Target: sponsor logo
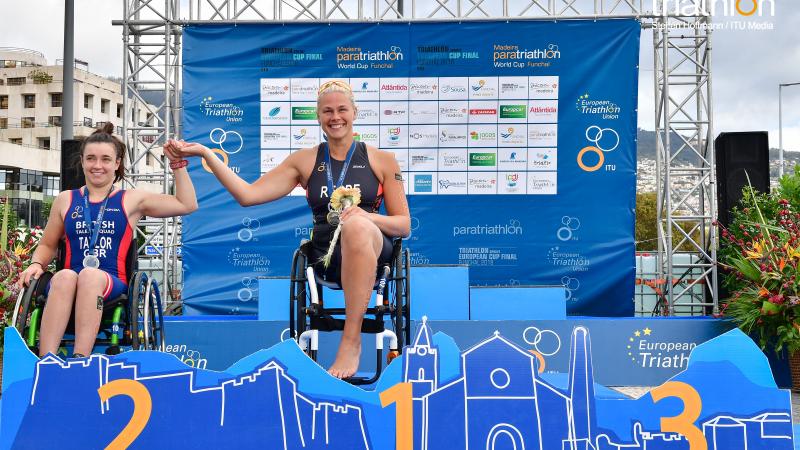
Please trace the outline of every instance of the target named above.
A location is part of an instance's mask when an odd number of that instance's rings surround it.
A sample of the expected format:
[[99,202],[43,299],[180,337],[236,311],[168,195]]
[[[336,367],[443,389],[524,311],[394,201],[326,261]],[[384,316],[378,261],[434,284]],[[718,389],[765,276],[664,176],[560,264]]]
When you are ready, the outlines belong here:
[[292,120],[317,120],[317,111],[316,107],[310,106],[299,106],[295,107],[292,107]]
[[557,176],[556,172],[528,172],[528,194],[538,194],[551,195],[557,193]]
[[626,344],[627,355],[634,364],[643,368],[685,368],[688,364],[691,351],[698,345],[694,342],[682,341],[678,339],[658,339],[656,332],[648,327],[634,330],[628,338]]
[[526,119],[526,105],[500,105],[500,119]]
[[434,83],[429,83],[411,82],[409,87],[411,95],[416,96],[431,96],[436,94],[438,89],[438,85]]
[[406,115],[407,111],[406,110],[392,109],[386,109],[382,112],[385,116],[402,115]]
[[307,130],[305,128],[301,128],[298,132],[297,134],[293,134],[293,137],[295,141],[300,141],[304,138],[305,138],[307,134]]
[[439,135],[439,140],[441,144],[453,143],[462,144],[466,141],[466,130],[459,132],[451,130],[453,129],[442,128],[441,127]]
[[516,187],[518,183],[520,177],[520,173],[510,173],[505,175],[506,186],[509,187]]
[[414,192],[432,192],[433,182],[432,175],[428,174],[414,174]]
[[482,79],[480,80],[479,80],[477,84],[471,86],[473,92],[477,92],[479,91],[485,86],[486,82],[486,81]]
[[495,44],[493,47],[493,59],[494,67],[504,67],[508,68],[513,67],[517,68],[530,67],[548,67],[550,64],[550,60],[560,59],[562,55],[557,44],[550,44],[542,48],[530,49],[514,44],[507,45],[503,44]]
[[554,106],[531,106],[528,112],[532,115],[543,115],[558,114],[558,108]]
[[588,93],[586,93],[578,97],[576,101],[576,108],[581,114],[593,116],[608,120],[614,120],[618,119],[622,109],[615,103],[608,100],[592,99]]
[[384,84],[382,85],[381,86],[381,91],[396,92],[408,91],[408,86],[400,84]]
[[529,97],[532,99],[553,99],[558,98],[559,81],[558,77],[530,77],[529,84]]
[[[604,128],[594,125],[587,128],[585,136],[592,145],[587,146],[580,150],[577,156],[577,162],[579,167],[586,172],[594,172],[600,169],[605,163],[605,154],[613,151],[619,146],[620,140],[619,134],[613,128]],[[597,162],[591,166],[585,159],[587,154],[594,154],[597,158]],[[606,171],[615,171],[616,167],[610,164],[606,166]]]
[[431,140],[435,141],[436,139],[437,134],[433,132],[412,132],[409,136],[410,139],[415,140]]
[[387,133],[389,141],[391,142],[395,142],[399,141],[400,137],[400,131],[401,131],[400,127],[395,127],[387,129]]
[[273,97],[282,97],[286,96],[289,92],[290,88],[288,84],[283,83],[273,84],[269,84],[270,80],[262,80],[261,89],[261,95],[262,99]]
[[439,153],[440,169],[466,169],[467,165],[467,155],[459,151],[455,151],[452,153],[448,153],[448,150],[442,149]]
[[359,108],[357,111],[357,121],[361,122],[378,118],[380,116],[376,110],[369,108]]
[[449,118],[464,118],[467,113],[467,108],[463,108],[448,106],[441,106],[439,109],[440,117]]
[[475,141],[492,140],[496,140],[496,132],[488,132],[484,131],[480,132],[476,131],[471,131],[469,136],[471,140]]
[[396,62],[403,61],[404,57],[401,47],[397,46],[392,46],[385,50],[370,51],[366,51],[359,47],[337,46],[336,60],[338,68],[361,69],[371,68],[374,69],[385,69],[392,68]]
[[470,115],[496,115],[497,113],[497,109],[487,108],[481,108],[477,109],[470,109],[469,112]]
[[232,103],[224,103],[214,102],[213,97],[209,96],[203,98],[200,103],[200,110],[205,117],[216,117],[223,118],[227,122],[240,122],[243,120],[244,112],[240,107]]
[[411,166],[427,165],[435,161],[435,158],[429,155],[416,154],[411,156]]
[[514,132],[514,128],[512,127],[508,127],[505,132],[501,132],[500,134],[503,139],[507,139],[511,138],[512,135],[513,137]]
[[354,132],[353,135],[353,139],[356,141],[366,141],[364,142],[376,141],[378,138],[378,134],[373,132]]
[[523,227],[518,219],[511,219],[508,224],[489,224],[469,226],[454,226],[452,230],[453,234],[453,237],[458,236],[498,235],[523,235],[524,233]]
[[281,110],[281,107],[274,107],[276,108],[272,108],[268,113],[268,116],[271,117],[277,117]]
[[496,165],[496,153],[469,153],[469,166],[476,167],[487,167]]
[[466,188],[467,184],[465,181],[451,180],[452,179],[441,178],[441,174],[438,183],[440,190],[461,189],[462,190]]
[[466,93],[467,91],[467,87],[465,86],[453,85],[444,85],[441,89],[441,93],[446,94],[455,94]]

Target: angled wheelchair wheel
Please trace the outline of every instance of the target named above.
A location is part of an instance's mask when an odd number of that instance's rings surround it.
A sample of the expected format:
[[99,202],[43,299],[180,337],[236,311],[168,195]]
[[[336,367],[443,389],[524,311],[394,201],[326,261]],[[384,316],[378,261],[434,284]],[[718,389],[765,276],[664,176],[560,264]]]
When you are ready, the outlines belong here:
[[16,302],[12,322],[29,348],[35,349],[37,345],[41,317],[44,308],[45,290],[49,282],[53,275],[51,272],[44,272],[38,279],[32,280],[28,287],[21,291]]
[[142,272],[137,272],[131,281],[129,298],[130,304],[130,324],[131,342],[133,350],[152,350],[165,351],[165,337],[163,319],[163,309],[157,283]]
[[301,249],[297,249],[294,253],[291,267],[289,312],[290,322],[290,334],[293,339],[298,340],[301,334],[308,329],[307,316],[305,311],[308,301],[306,278],[305,271],[306,259]]

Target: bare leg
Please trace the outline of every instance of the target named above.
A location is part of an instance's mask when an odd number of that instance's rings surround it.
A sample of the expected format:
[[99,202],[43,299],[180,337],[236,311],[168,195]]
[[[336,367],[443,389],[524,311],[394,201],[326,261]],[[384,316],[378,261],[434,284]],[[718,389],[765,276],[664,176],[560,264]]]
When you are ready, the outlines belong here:
[[374,284],[378,257],[382,248],[383,238],[379,229],[367,218],[355,216],[342,223],[341,240],[341,283],[345,298],[345,325],[335,361],[328,371],[332,375],[338,378],[349,378],[357,372],[361,350],[361,326]]
[[75,342],[74,353],[89,355],[93,348],[99,328],[102,315],[103,303],[102,295],[110,281],[106,273],[98,269],[85,268],[79,273],[76,299],[75,330]]
[[65,269],[56,273],[51,280],[50,288],[41,323],[39,349],[39,355],[43,356],[49,353],[56,353],[61,342],[72,311],[78,279],[78,274],[70,269]]

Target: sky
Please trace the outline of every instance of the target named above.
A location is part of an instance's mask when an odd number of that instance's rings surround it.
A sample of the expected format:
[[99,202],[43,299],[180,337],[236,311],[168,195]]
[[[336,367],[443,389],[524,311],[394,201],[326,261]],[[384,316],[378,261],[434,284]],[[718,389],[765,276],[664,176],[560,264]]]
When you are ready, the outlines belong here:
[[[771,147],[778,148],[778,83],[800,82],[800,41],[797,30],[800,19],[800,0],[708,0],[720,6],[714,16],[714,23],[721,27],[712,34],[712,86],[715,133],[737,131],[769,131]],[[88,62],[90,71],[102,75],[122,76],[123,59],[122,28],[110,22],[122,19],[122,0],[76,0],[75,5],[75,58]],[[31,2],[4,0],[0,17],[0,47],[20,47],[42,52],[51,64],[63,56],[63,0],[38,0]],[[643,29],[641,41],[639,103],[639,128],[654,130],[654,97],[652,31]],[[800,85],[783,89],[783,142],[785,150],[800,151]],[[721,4],[736,2],[746,12],[754,2],[758,1],[766,11],[763,15],[724,17]],[[734,22],[766,24],[771,30],[739,30]],[[182,0],[181,18],[188,18],[187,0]],[[773,17],[768,2],[775,2]],[[689,0],[667,0],[679,3]],[[488,0],[487,4],[501,4]]]

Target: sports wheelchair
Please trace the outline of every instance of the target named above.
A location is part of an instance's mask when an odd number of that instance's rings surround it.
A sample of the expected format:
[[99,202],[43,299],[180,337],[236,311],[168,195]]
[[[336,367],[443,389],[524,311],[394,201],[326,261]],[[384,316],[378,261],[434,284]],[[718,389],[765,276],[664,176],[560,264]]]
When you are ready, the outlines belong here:
[[[367,308],[360,332],[375,335],[376,351],[376,370],[372,377],[352,377],[344,380],[352,384],[359,385],[373,384],[379,377],[383,368],[383,357],[384,339],[389,339],[389,352],[387,356],[387,364],[402,352],[403,344],[410,345],[410,255],[408,249],[403,249],[401,240],[395,238],[390,262],[378,267],[375,285],[376,297],[375,305]],[[319,332],[343,331],[345,320],[339,317],[345,315],[345,308],[325,308],[323,300],[323,287],[340,291],[342,286],[324,280],[314,272],[313,264],[308,261],[312,243],[305,239],[293,255],[290,282],[290,332],[292,337],[297,340],[302,350],[316,362],[319,344],[318,339]],[[385,315],[390,319],[392,329],[386,329]]]
[[[111,355],[120,353],[122,346],[129,347],[135,350],[165,350],[165,340],[162,305],[157,282],[138,270],[138,254],[135,239],[131,244],[125,261],[126,271],[128,275],[128,291],[111,300],[105,302],[98,336],[94,346],[106,346],[105,353]],[[45,291],[54,273],[45,271],[38,279],[31,280],[29,286],[22,290],[18,296],[12,321],[28,347],[37,355],[41,319],[47,299]],[[74,307],[61,346],[74,345]],[[61,241],[57,252],[56,263],[57,270],[64,269],[65,243]]]

